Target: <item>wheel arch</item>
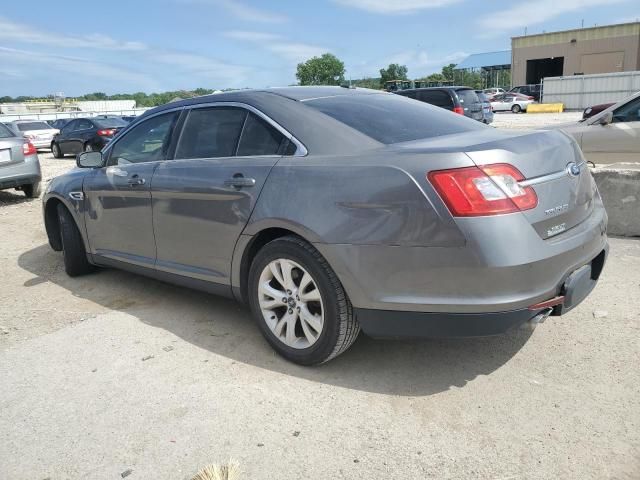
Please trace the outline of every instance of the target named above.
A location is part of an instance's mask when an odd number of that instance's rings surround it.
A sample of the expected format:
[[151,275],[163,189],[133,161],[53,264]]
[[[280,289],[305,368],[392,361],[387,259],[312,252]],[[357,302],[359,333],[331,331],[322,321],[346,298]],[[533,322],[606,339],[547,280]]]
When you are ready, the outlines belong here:
[[45,228],[51,248],[55,251],[62,251],[62,243],[60,233],[60,227],[57,210],[58,205],[63,205],[70,213],[85,243],[85,248],[88,248],[87,242],[85,236],[83,235],[84,229],[78,218],[79,213],[76,208],[75,208],[56,195],[53,195],[45,200],[43,210]]

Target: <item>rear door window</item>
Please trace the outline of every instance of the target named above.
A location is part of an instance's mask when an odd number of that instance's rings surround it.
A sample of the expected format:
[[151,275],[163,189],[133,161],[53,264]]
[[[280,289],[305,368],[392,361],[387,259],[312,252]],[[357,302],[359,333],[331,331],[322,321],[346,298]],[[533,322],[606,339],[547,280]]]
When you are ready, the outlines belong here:
[[232,107],[212,107],[210,108],[197,108],[190,111],[184,125],[175,156],[176,159],[210,158],[235,156],[240,135],[248,112],[244,109]]
[[250,156],[277,155],[286,138],[272,126],[264,120],[253,113],[249,113],[246,118],[238,146],[237,153],[238,156]]
[[83,130],[92,129],[93,125],[90,120],[82,119],[80,120],[79,120],[76,126],[77,131],[78,130]]
[[454,104],[450,94],[446,91],[440,90],[422,90],[424,91],[419,91],[418,98],[421,101],[443,108],[450,110],[453,110]]

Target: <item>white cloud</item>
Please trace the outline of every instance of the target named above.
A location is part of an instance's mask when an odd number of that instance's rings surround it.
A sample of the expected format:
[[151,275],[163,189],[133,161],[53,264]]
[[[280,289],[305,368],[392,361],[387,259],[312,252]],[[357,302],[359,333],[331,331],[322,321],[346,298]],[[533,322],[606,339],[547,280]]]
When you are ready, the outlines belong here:
[[443,7],[457,3],[463,0],[398,0],[394,1],[384,0],[332,0],[336,3],[349,7],[358,8],[372,13],[385,14],[406,14],[415,12],[420,10]]
[[[33,68],[34,64],[39,66],[38,72],[43,72],[48,78],[52,78],[51,71],[82,77],[90,77],[95,81],[99,79],[96,83],[101,89],[109,84],[113,84],[116,78],[118,82],[137,86],[141,89],[155,89],[159,84],[150,76],[145,74],[88,59],[70,56],[54,55],[47,53],[4,47],[0,47],[0,63],[13,72],[13,76],[31,76],[35,75]],[[54,84],[52,81],[51,90],[60,89],[60,83]]]
[[263,23],[280,23],[288,21],[288,17],[284,15],[262,10],[248,5],[235,0],[182,0],[183,3],[199,4],[203,4],[221,8],[240,20]]
[[504,32],[516,30],[528,26],[539,24],[559,16],[567,13],[600,6],[609,6],[615,3],[622,3],[629,0],[537,0],[533,9],[534,14],[532,14],[532,5],[526,2],[515,3],[512,7],[489,13],[480,18],[479,24],[486,29],[491,32],[490,35],[500,35]]
[[126,41],[122,41],[116,40],[108,36],[96,33],[87,35],[69,35],[61,33],[48,32],[35,29],[25,24],[21,24],[13,22],[0,16],[0,39],[20,43],[26,43],[44,45],[49,47],[62,48],[87,48],[126,51],[139,51],[147,49],[146,45],[140,42]]
[[270,33],[247,31],[228,31],[223,33],[225,37],[238,40],[250,42],[261,48],[268,50],[292,62],[299,62],[304,61],[312,57],[321,55],[329,50],[316,45],[298,42],[292,42],[280,35]]

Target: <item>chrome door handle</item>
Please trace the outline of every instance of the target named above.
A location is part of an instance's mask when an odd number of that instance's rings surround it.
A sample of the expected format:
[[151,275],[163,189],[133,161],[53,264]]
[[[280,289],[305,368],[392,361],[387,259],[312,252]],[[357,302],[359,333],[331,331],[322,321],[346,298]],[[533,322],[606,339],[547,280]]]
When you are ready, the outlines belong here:
[[255,186],[256,182],[255,178],[248,178],[241,176],[235,176],[231,178],[224,181],[224,185],[234,187],[236,188],[251,187]]

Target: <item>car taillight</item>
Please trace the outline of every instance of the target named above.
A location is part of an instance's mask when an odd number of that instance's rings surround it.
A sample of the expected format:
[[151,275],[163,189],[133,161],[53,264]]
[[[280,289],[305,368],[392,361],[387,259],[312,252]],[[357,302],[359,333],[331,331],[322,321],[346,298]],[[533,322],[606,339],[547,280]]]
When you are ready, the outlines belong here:
[[111,136],[115,133],[115,129],[101,129],[97,131],[97,135],[102,136]]
[[537,195],[531,186],[522,187],[518,182],[524,180],[523,174],[510,164],[494,164],[477,167],[469,167],[429,172],[427,177],[454,216],[462,217],[495,215],[516,212],[535,208],[538,202]]
[[454,107],[453,112],[462,115],[464,115],[464,109],[461,107]]
[[37,154],[37,151],[34,145],[30,142],[25,142],[23,145],[23,153],[25,156],[30,155]]

